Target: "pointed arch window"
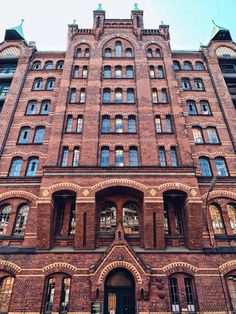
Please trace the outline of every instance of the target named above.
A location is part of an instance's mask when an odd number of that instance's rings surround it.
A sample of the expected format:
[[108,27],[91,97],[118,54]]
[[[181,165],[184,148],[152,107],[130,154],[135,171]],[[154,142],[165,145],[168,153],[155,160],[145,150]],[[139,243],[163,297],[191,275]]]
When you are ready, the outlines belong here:
[[8,223],[10,216],[11,210],[11,206],[9,204],[5,204],[1,206],[0,207],[0,235],[5,235],[6,233]]
[[124,205],[123,210],[123,224],[124,232],[127,234],[138,234],[139,232],[139,226],[138,209],[135,203],[131,202],[128,202]]
[[218,205],[214,204],[210,204],[209,207],[210,214],[212,222],[213,229],[215,234],[225,234],[225,229],[223,220],[222,215],[221,209]]
[[16,235],[24,235],[29,212],[29,206],[27,204],[23,204],[18,207],[17,212],[16,218],[15,225],[13,233]]
[[116,228],[116,209],[115,205],[111,202],[107,202],[102,206],[100,216],[100,232],[113,233],[115,233],[114,232]]

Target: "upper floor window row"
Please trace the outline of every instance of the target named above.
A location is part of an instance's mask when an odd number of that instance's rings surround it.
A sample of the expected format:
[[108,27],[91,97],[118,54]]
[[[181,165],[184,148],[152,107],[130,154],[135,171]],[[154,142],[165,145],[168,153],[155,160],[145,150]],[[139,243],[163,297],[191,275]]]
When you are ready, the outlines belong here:
[[[113,94],[113,91],[112,93],[110,88],[104,88],[103,91],[103,102],[104,104],[113,103],[120,104],[125,103],[134,104],[135,102],[135,93],[133,88],[128,88],[128,89],[124,91],[124,90],[120,88],[116,88]],[[127,95],[124,95],[125,94]]]
[[216,157],[214,160],[210,161],[211,160],[207,157],[200,157],[199,160],[200,168],[202,177],[203,176],[212,176],[213,174],[212,170],[212,166],[214,166],[215,172],[217,176],[221,176],[225,177],[230,175],[229,174],[225,158],[223,157]]
[[36,78],[34,81],[32,88],[32,90],[38,90],[36,91],[45,90],[51,91],[54,90],[55,84],[55,78],[47,78],[46,83],[44,86],[44,82],[43,78]]
[[[22,127],[19,134],[18,141],[17,143],[20,144],[42,144],[44,139],[45,131],[45,127],[43,126],[37,126],[35,129],[33,139],[30,138],[31,128],[29,127]],[[31,141],[32,139],[32,143]]]
[[184,61],[182,65],[181,65],[179,61],[178,62],[177,60],[173,62],[173,67],[175,71],[185,70],[186,71],[196,70],[197,71],[201,71],[205,70],[205,68],[204,63],[200,61],[196,61],[194,65],[194,68],[191,62],[189,61]]
[[[137,147],[131,145],[128,151],[128,156],[127,156],[129,160],[127,164],[125,164],[125,160],[126,154],[122,146],[119,146],[115,147],[115,152],[110,151],[110,147],[105,146],[101,148],[100,163],[101,167],[108,167],[112,165],[112,164],[117,167],[130,166],[138,166],[139,162],[138,161],[138,151]],[[114,163],[111,164],[111,154],[114,158]]]
[[162,88],[159,92],[157,89],[158,88],[153,88],[151,92],[152,92],[152,100],[153,104],[156,104],[161,103],[165,104],[169,102],[167,90],[166,88]]
[[90,58],[90,48],[86,45],[81,45],[81,47],[78,47],[75,52],[75,57],[78,58]]
[[[76,147],[73,148],[73,150],[72,152],[70,147],[70,149],[66,146],[67,147],[63,147],[62,152],[61,161],[61,165],[62,167],[66,167],[69,166],[69,160],[72,160],[72,167],[77,167],[79,166],[80,152],[80,148],[76,146]],[[71,156],[72,155],[74,156]]]
[[80,103],[85,103],[85,100],[86,92],[85,88],[80,88],[82,89],[78,90],[75,88],[71,88],[69,92],[69,103],[75,103],[73,104]]
[[83,117],[84,116],[80,115],[77,117],[73,117],[72,115],[68,115],[66,119],[65,133],[82,133],[83,125]]
[[10,88],[11,82],[5,81],[4,82],[0,82],[0,96],[6,96],[8,93]]
[[[14,157],[12,160],[12,162],[9,171],[9,176],[16,177],[21,176],[22,174],[22,169],[23,161],[22,157]],[[36,176],[37,172],[38,165],[39,161],[39,158],[34,156],[35,157],[29,157],[25,173],[25,176]]]
[[48,115],[49,111],[50,113],[51,101],[46,99],[47,100],[42,100],[41,104],[42,105],[38,104],[37,100],[31,100],[28,102],[26,110],[25,115],[38,115],[36,114],[44,115]]
[[163,133],[173,133],[173,129],[171,116],[170,115],[166,115],[165,118],[161,118],[160,114],[155,117],[155,123],[156,131],[158,134]]
[[[212,127],[210,126],[206,128],[206,133],[204,137],[203,133],[203,129],[199,126],[195,126],[192,128],[194,140],[195,144],[220,144],[220,142],[217,130],[215,127]],[[205,142],[205,137],[207,135],[208,140],[209,141]]]
[[149,68],[149,76],[151,79],[158,78],[156,79],[161,79],[165,77],[164,70],[162,65],[160,65],[156,67],[155,67],[152,65],[150,65]]
[[212,115],[211,109],[208,101],[206,100],[200,100],[199,104],[196,105],[196,102],[193,100],[187,100],[186,103],[189,116],[190,115]]
[[192,89],[192,85],[189,78],[182,78],[182,89],[185,91],[191,90],[198,91],[205,91],[205,89],[202,79],[198,78],[197,78],[193,80],[194,88],[195,89]]
[[134,71],[133,66],[129,65],[124,68],[122,66],[118,65],[113,68],[111,66],[107,65],[103,67],[103,78],[133,78],[134,76]]
[[166,150],[164,146],[160,146],[159,149],[159,165],[162,167],[166,167],[168,166],[167,162],[167,158],[166,157],[167,153],[169,154],[170,158],[171,165],[169,166],[176,167],[179,165],[177,153],[177,150],[175,146],[171,146],[169,152],[166,153]]
[[114,45],[113,47],[113,45],[104,49],[103,56],[106,58],[113,58],[111,57],[120,58],[132,58],[133,56],[133,51],[131,47],[127,47],[125,48],[121,41],[116,41]]
[[137,133],[136,118],[135,116],[131,115],[128,118],[128,126],[126,122],[122,115],[116,115],[114,121],[116,123],[112,124],[111,125],[111,120],[110,116],[106,115],[105,114],[102,118],[102,128],[101,132],[104,133],[109,133],[113,132],[118,133],[124,133],[122,132],[129,133]]
[[17,65],[17,63],[0,63],[0,74],[11,74],[15,73]]
[[50,61],[45,61],[44,65],[41,61],[34,61],[31,68],[33,70],[40,70],[44,69],[45,70],[63,70],[64,66],[64,61],[62,60],[57,61],[56,63],[53,61],[52,61],[48,60]]
[[85,66],[80,67],[79,65],[75,65],[73,68],[72,75],[73,78],[81,78],[86,79],[88,76],[88,68],[89,67]]
[[147,57],[150,58],[161,58],[162,56],[162,54],[160,48],[148,48],[146,52]]

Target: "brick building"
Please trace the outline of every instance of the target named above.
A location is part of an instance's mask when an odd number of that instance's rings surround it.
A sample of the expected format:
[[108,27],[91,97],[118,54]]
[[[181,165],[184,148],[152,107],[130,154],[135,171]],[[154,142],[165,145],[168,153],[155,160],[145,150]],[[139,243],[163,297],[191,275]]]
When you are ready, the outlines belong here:
[[236,309],[236,104],[236,47],[228,30],[214,25],[212,36],[208,45],[200,47],[199,51],[171,51],[168,25],[160,25],[158,29],[145,29],[143,25],[143,12],[136,7],[131,13],[131,19],[106,19],[104,10],[100,7],[94,13],[94,20],[92,29],[81,29],[75,24],[69,25],[67,50],[62,52],[37,51],[34,42],[26,42],[21,26],[6,30],[5,39],[0,45],[0,103],[1,107],[0,150],[0,312],[19,313],[107,313],[111,314],[158,313],[234,313]]

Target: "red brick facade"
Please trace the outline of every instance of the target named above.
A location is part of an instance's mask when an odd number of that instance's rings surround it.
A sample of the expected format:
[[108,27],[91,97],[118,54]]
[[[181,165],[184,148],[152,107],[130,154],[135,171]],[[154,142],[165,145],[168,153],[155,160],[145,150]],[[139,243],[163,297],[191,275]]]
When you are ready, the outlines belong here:
[[[16,313],[90,313],[92,302],[101,301],[105,313],[114,313],[108,291],[116,270],[131,277],[134,298],[133,307],[120,309],[116,313],[232,313],[236,310],[236,174],[236,133],[235,96],[229,86],[236,83],[236,72],[229,75],[222,73],[221,60],[236,58],[236,46],[231,40],[215,38],[197,51],[171,51],[168,25],[160,25],[158,29],[151,30],[143,28],[143,11],[133,10],[130,19],[105,19],[105,11],[94,11],[94,24],[92,29],[81,29],[75,24],[69,25],[67,52],[41,52],[23,40],[8,38],[0,45],[0,84],[6,82],[11,84],[8,93],[0,95],[1,112],[0,143],[0,312]],[[3,71],[1,64],[18,63],[14,76]]]

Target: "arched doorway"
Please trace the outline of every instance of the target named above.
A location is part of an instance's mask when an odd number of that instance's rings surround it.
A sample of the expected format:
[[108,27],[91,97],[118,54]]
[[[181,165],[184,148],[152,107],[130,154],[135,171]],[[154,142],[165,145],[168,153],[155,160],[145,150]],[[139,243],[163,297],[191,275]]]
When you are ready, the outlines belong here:
[[121,268],[117,268],[109,273],[105,282],[105,289],[104,310],[104,314],[135,314],[135,284],[133,276],[126,270]]

